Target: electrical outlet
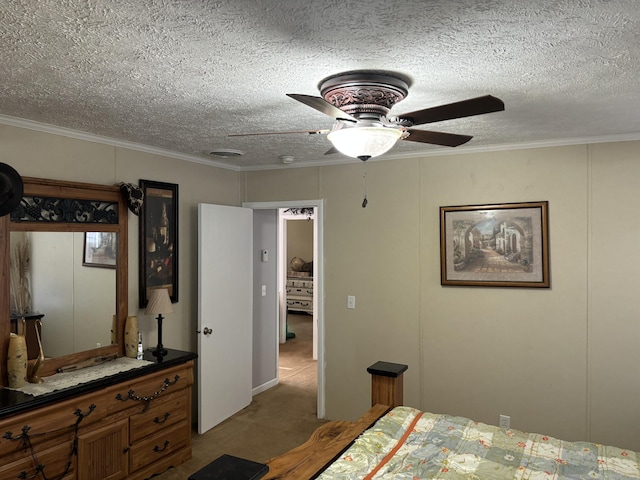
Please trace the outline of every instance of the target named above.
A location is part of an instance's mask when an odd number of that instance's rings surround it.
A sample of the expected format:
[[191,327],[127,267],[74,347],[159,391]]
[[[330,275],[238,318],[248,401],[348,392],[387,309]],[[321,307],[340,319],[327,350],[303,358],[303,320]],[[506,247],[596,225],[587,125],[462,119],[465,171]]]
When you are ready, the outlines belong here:
[[510,416],[504,415],[500,415],[499,418],[499,424],[500,428],[507,429],[511,428],[510,427]]
[[355,309],[355,296],[347,296],[347,308],[350,309]]

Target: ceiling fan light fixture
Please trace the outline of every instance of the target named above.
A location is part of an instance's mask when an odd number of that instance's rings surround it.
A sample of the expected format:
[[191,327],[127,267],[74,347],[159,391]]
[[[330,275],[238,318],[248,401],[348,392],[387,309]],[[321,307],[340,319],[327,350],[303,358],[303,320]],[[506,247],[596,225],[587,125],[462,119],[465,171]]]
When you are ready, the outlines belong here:
[[379,126],[372,126],[360,127],[356,126],[354,127],[337,129],[329,133],[328,138],[336,149],[345,155],[356,158],[369,158],[382,155],[391,149],[402,136],[403,131],[398,129]]

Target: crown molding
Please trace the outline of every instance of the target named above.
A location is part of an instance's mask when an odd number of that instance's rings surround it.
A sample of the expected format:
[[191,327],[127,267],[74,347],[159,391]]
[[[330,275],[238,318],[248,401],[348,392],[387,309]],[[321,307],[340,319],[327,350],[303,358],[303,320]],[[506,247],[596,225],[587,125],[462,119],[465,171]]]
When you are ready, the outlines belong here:
[[[362,162],[357,159],[339,157],[335,159],[282,165],[270,165],[239,167],[209,160],[195,155],[191,155],[160,148],[79,131],[67,128],[0,114],[0,124],[23,128],[51,134],[143,152],[239,172],[340,165]],[[368,160],[370,162],[439,156],[526,149],[591,144],[633,141],[640,140],[640,131],[631,133],[584,137],[579,137],[560,139],[479,146],[465,146],[454,149],[445,147],[429,149],[419,153],[415,152],[400,154],[388,154]]]
[[23,128],[51,134],[63,136],[80,140],[108,145],[162,156],[171,158],[230,170],[241,171],[243,168],[205,159],[195,155],[191,155],[151,146],[84,132],[72,129],[15,117],[0,114],[0,124]]

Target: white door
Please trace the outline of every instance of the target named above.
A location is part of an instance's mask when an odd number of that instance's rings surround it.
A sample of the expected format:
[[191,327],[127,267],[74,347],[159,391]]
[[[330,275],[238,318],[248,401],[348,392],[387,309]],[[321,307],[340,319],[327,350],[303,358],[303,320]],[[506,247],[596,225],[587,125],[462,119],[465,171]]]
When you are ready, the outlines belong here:
[[252,278],[253,274],[252,255],[253,233],[251,209],[207,204],[198,204],[198,332],[198,432],[202,434],[248,405],[252,396]]

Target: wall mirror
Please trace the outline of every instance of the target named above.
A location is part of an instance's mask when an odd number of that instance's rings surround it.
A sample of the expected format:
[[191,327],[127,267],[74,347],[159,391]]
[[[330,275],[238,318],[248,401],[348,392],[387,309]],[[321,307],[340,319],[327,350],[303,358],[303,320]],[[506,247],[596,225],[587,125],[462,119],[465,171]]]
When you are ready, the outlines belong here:
[[[40,320],[38,326],[44,352],[47,357],[56,357],[80,352],[111,344],[112,319],[116,312],[116,249],[111,240],[117,240],[117,232],[78,232],[12,231],[10,235],[11,251],[11,313],[12,328],[15,332],[16,322],[24,313],[29,322]],[[19,293],[21,284],[28,288],[29,308],[20,307]],[[29,359],[37,358],[33,350],[37,348],[37,338],[30,336],[29,351]],[[20,258],[28,262],[25,282],[20,281]],[[113,258],[113,268],[109,267]],[[31,324],[28,333],[33,331]],[[85,261],[87,255],[91,261]]]
[[[35,339],[32,328],[40,328],[43,348],[46,359],[42,376],[53,374],[58,367],[74,363],[96,356],[115,353],[123,355],[123,327],[127,312],[127,269],[127,207],[118,187],[30,178],[24,178],[24,196],[18,208],[3,218],[1,224],[0,247],[4,260],[2,283],[4,288],[0,313],[0,331],[2,335],[2,382],[6,385],[6,351],[9,334],[17,328],[15,324],[25,317],[27,344]],[[21,287],[21,277],[26,277],[27,290]],[[26,257],[29,265],[24,269],[20,259]],[[29,358],[36,358],[29,352]]]

